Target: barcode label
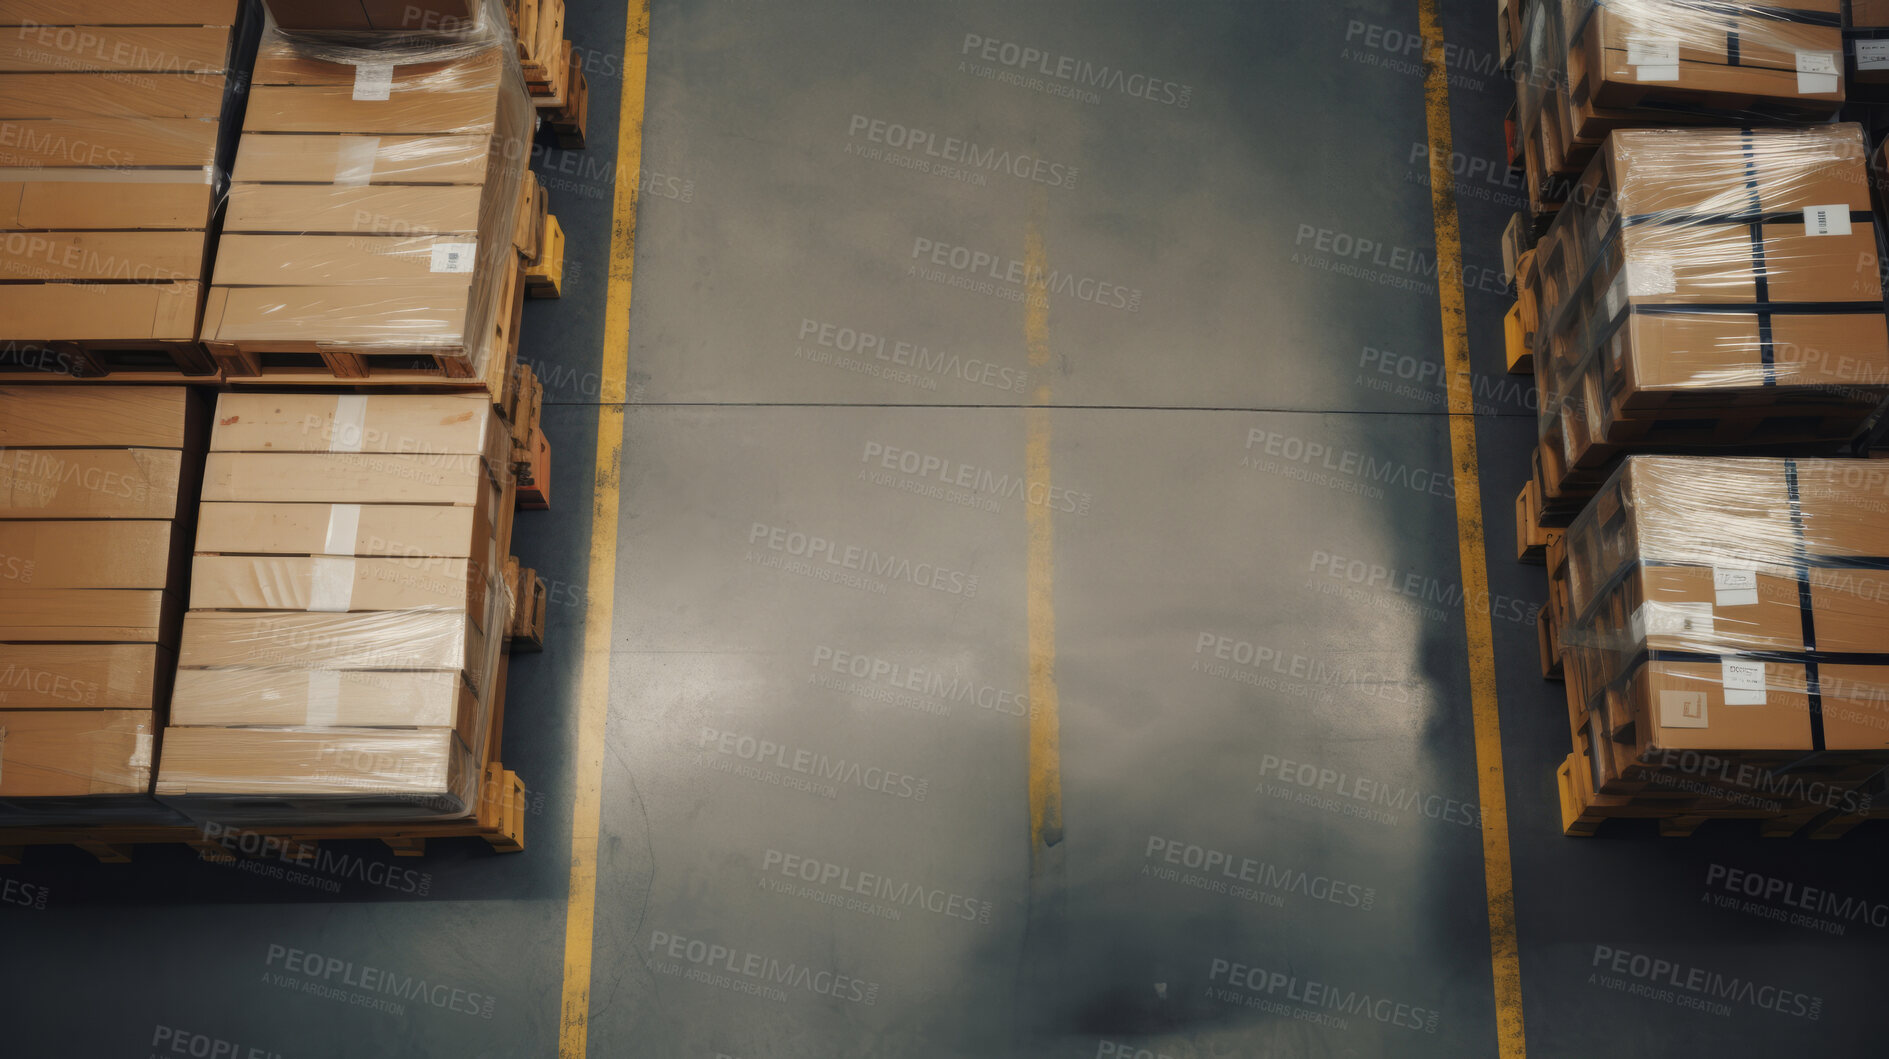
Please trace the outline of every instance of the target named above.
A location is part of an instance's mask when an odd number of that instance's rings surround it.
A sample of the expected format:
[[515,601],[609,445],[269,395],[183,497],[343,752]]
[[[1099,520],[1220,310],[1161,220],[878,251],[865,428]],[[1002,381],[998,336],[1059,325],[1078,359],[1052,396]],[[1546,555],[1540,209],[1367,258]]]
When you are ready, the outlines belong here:
[[434,273],[469,273],[473,271],[476,257],[477,243],[439,243],[432,246],[430,271]]
[[1755,605],[1758,601],[1756,570],[1714,567],[1713,574],[1716,606],[1722,607]]
[[1850,209],[1844,204],[1809,206],[1804,211],[1804,220],[1807,236],[1846,236],[1851,234]]
[[1679,44],[1675,38],[1641,38],[1628,41],[1628,64],[1636,66],[1651,66],[1672,65],[1680,63]]
[[1838,91],[1840,79],[1840,66],[1836,53],[1823,51],[1796,51],[1797,94],[1831,94]]
[[1855,45],[1856,64],[1858,70],[1889,69],[1889,40],[1856,40]]
[[365,64],[357,67],[352,96],[355,101],[383,101],[390,99],[393,71],[393,64]]

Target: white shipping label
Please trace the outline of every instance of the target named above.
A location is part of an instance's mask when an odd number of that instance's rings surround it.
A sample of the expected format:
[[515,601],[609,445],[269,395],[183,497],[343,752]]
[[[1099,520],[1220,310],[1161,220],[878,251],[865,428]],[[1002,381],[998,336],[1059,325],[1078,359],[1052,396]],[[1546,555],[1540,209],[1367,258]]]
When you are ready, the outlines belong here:
[[1652,636],[1671,636],[1709,638],[1715,634],[1714,618],[1711,605],[1703,602],[1669,603],[1648,602],[1641,605],[1632,616],[1630,625],[1636,640]]
[[1707,695],[1703,692],[1663,690],[1660,695],[1660,726],[1664,728],[1705,728],[1709,726]]
[[1727,706],[1764,705],[1766,701],[1765,663],[1761,661],[1735,660],[1724,660],[1721,665],[1722,671],[1721,679],[1724,690],[1724,701]]
[[430,271],[434,273],[469,273],[473,271],[477,248],[477,243],[438,243],[433,246]]
[[312,581],[307,611],[312,612],[341,613],[351,609],[352,588],[355,578],[355,562],[353,558],[316,557],[312,559]]
[[1627,271],[1629,296],[1640,297],[1674,294],[1676,290],[1676,279],[1674,263],[1670,256],[1662,254],[1643,254],[1630,259]]
[[389,99],[392,85],[393,71],[393,64],[364,64],[357,67],[353,87],[352,98],[357,101],[383,101]]
[[1851,234],[1850,208],[1844,204],[1835,204],[1807,207],[1804,211],[1804,220],[1807,236],[1846,236]]
[[1636,79],[1641,82],[1676,82],[1680,80],[1680,66],[1676,63],[1653,65],[1640,65],[1635,67]]
[[1796,52],[1797,88],[1798,94],[1830,94],[1838,91],[1840,78],[1840,62],[1835,52],[1800,50]]
[[1756,571],[1748,569],[1713,567],[1713,575],[1716,606],[1722,607],[1755,605],[1758,601]]
[[1889,40],[1856,40],[1855,45],[1856,64],[1858,70],[1889,69]]
[[1680,62],[1679,43],[1676,38],[1638,38],[1628,40],[1628,64],[1636,66],[1661,65],[1672,65]]

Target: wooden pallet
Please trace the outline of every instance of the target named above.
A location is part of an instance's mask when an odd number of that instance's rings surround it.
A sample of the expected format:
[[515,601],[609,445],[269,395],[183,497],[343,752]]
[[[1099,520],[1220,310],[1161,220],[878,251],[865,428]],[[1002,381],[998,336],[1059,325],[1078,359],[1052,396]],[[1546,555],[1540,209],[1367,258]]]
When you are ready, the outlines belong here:
[[573,49],[570,62],[565,103],[559,107],[541,109],[546,129],[559,148],[567,150],[583,149],[586,144],[586,129],[588,105],[588,85],[583,71],[581,54]]
[[0,344],[0,382],[54,382],[95,381],[113,384],[138,383],[216,383],[223,379],[217,362],[198,342],[135,342],[9,341]]
[[543,651],[547,605],[547,585],[534,569],[524,567],[515,556],[508,556],[505,563],[506,582],[515,602],[511,626],[508,633],[510,650],[515,653]]
[[531,298],[561,298],[564,269],[564,233],[555,215],[546,215],[537,257],[526,271],[526,293]]
[[[523,851],[526,789],[518,776],[495,761],[484,768],[476,814],[459,820],[402,824],[337,824],[287,828],[277,827],[224,833],[246,845],[254,840],[273,842],[289,859],[311,859],[323,841],[380,841],[398,856],[424,856],[428,840],[475,838],[484,840],[496,853]],[[0,864],[21,864],[27,847],[53,845],[77,846],[106,864],[132,861],[134,846],[152,844],[181,844],[193,848],[206,859],[228,862],[237,858],[225,836],[193,825],[107,825],[92,827],[46,828],[0,828]]]

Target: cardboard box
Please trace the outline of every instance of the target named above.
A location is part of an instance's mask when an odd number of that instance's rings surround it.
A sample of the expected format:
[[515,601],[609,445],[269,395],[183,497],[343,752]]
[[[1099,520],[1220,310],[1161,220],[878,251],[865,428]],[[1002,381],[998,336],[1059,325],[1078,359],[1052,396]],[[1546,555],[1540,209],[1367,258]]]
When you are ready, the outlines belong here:
[[[1842,40],[1838,26],[1746,15],[1732,16],[1661,5],[1640,10],[1599,6],[1577,31],[1569,54],[1570,76],[1584,81],[1585,95],[1600,107],[1635,107],[1647,100],[1694,101],[1708,105],[1750,110],[1752,95],[1774,106],[1833,112],[1844,99]],[[1735,40],[1739,51],[1735,63],[1730,52]]]
[[[253,67],[253,84],[273,86],[321,86],[353,88],[359,77],[359,67],[352,63],[324,60],[299,43],[278,37],[262,41]],[[388,82],[389,94],[431,87],[449,90],[497,84],[504,53],[494,48],[470,53],[462,53],[441,61],[402,63],[394,67]]]
[[1609,135],[1594,165],[1602,167],[1619,213],[1632,217],[1666,212],[1714,217],[1730,212],[1776,214],[1835,204],[1865,212],[1871,210],[1863,132],[1854,122],[1794,129],[1770,129],[1749,133],[1733,129],[1621,129]]
[[490,137],[476,135],[434,136],[296,135],[244,134],[239,143],[232,179],[238,182],[268,182],[348,184],[481,184],[486,180],[491,150]]
[[1889,572],[1863,569],[1813,567],[1808,573],[1817,646],[1820,651],[1843,653],[1889,654]]
[[0,385],[0,448],[98,447],[185,448],[195,434],[202,411],[202,400],[186,387]]
[[[462,309],[478,252],[477,241],[455,236],[404,237],[389,235],[259,235],[227,234],[219,243],[213,281],[219,286],[326,287],[368,285],[424,291],[423,298]],[[354,303],[364,309],[373,307],[372,292],[348,292]]]
[[272,669],[214,670],[180,669],[171,705],[171,724],[179,726],[384,727],[453,728],[468,748],[474,747],[479,710],[476,695],[455,673],[439,671],[280,670]]
[[1690,749],[1720,751],[1808,751],[1813,749],[1804,666],[1774,662],[1745,661],[1756,688],[1733,688],[1729,703],[1722,662],[1664,662],[1644,664],[1634,675],[1631,684],[1631,707],[1636,723],[1636,748],[1641,756],[1652,750]]
[[156,730],[151,711],[87,710],[0,711],[0,797],[54,797],[147,793],[150,787],[153,741]]
[[181,601],[160,590],[19,588],[0,584],[0,640],[20,643],[69,642],[144,643],[174,644],[176,615],[181,611]]
[[155,706],[159,670],[168,672],[171,662],[170,655],[153,644],[0,644],[0,710],[49,709],[127,709],[152,710]]
[[135,72],[159,74],[217,74],[227,69],[230,46],[230,30],[226,27],[173,26],[93,27],[82,33],[63,31],[54,25],[23,25],[17,30],[0,33],[0,72]]
[[199,231],[89,232],[42,232],[18,233],[0,241],[0,282],[117,281],[144,283],[185,281],[200,282],[204,277],[206,234]]
[[[459,355],[478,346],[478,336],[466,335],[472,276],[462,276],[456,281],[350,286],[213,287],[204,312],[202,336],[206,342],[263,344],[273,351],[317,353],[334,348],[395,351],[420,350],[443,355]],[[322,340],[313,339],[310,321],[320,319]]]
[[1855,750],[1878,751],[1889,750],[1889,670],[1881,666],[1822,664],[1819,668],[1822,721],[1826,748],[1833,750]]
[[319,503],[402,503],[477,506],[489,482],[482,457],[462,454],[341,453],[248,453],[214,452],[207,457],[202,499],[206,502]]
[[452,728],[401,730],[319,728],[296,730],[214,727],[167,727],[155,793],[162,799],[228,795],[283,798],[326,797],[357,799],[388,796],[415,800],[409,811],[424,815],[420,799],[456,801],[476,792],[476,776],[467,791],[469,764]]
[[0,284],[0,319],[6,320],[17,341],[161,341],[188,342],[195,341],[202,286],[198,281],[150,284]]
[[111,519],[94,521],[0,521],[0,581],[24,587],[104,589],[127,588],[165,589],[168,579],[174,522],[166,520],[133,520]]
[[67,25],[90,26],[113,25],[141,26],[168,25],[233,26],[237,18],[240,0],[9,0],[0,17],[0,25],[36,24],[60,26]]
[[218,123],[180,118],[87,117],[52,119],[12,119],[0,122],[0,167],[32,169],[84,168],[115,169],[142,167],[200,168],[215,165]]
[[129,76],[117,74],[19,73],[0,77],[0,118],[70,118],[101,117],[217,120],[222,113],[225,85],[224,75],[182,74],[142,74]]
[[[356,615],[289,612],[256,614],[221,611],[192,611],[185,615],[178,659],[179,668],[347,669],[464,671],[475,677],[487,644],[477,625],[462,613],[393,612]],[[475,689],[483,685],[474,678]]]
[[489,499],[474,507],[396,504],[258,503],[228,502],[202,504],[199,514],[196,549],[200,553],[385,556],[435,556],[465,558],[484,555],[492,536],[491,515],[498,502],[495,486],[481,494]]
[[41,449],[17,448],[0,450],[0,519],[172,519],[178,517],[182,452],[170,449]]
[[343,233],[415,237],[454,234],[457,242],[477,241],[481,188],[470,186],[418,187],[238,184],[231,186],[224,226],[225,233]]
[[396,84],[387,99],[359,99],[352,85],[253,85],[243,123],[243,133],[331,133],[355,135],[489,135],[496,130],[500,100],[495,69],[491,86],[470,85],[445,91],[427,84],[405,93]]
[[194,610],[281,611],[348,613],[447,609],[464,612],[483,624],[487,568],[484,558],[405,557],[259,556],[200,555],[195,558],[190,583],[190,607]]
[[271,16],[280,27],[292,30],[391,30],[453,32],[471,28],[479,14],[478,0],[264,0]]
[[366,394],[362,395],[229,393],[220,394],[209,447],[216,452],[343,452],[409,454],[481,454],[498,460],[504,448],[496,442],[508,438],[506,425],[493,413],[489,397],[482,394]]
[[[34,180],[17,171],[0,171],[0,229],[121,229],[190,230],[206,228],[216,201],[209,171],[126,170],[103,173],[84,169],[33,173]],[[36,179],[46,175],[63,176],[70,179]]]

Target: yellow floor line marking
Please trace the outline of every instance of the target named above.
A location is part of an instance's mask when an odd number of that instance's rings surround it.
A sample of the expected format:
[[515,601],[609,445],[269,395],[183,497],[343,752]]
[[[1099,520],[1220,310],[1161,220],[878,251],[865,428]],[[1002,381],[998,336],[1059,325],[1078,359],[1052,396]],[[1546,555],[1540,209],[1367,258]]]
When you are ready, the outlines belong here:
[[612,234],[609,256],[596,444],[588,586],[579,684],[573,808],[559,1048],[560,1059],[585,1059],[587,1048],[605,744],[609,690],[621,468],[627,382],[628,344],[649,37],[649,0],[630,0],[625,42]]
[[[1056,633],[1053,588],[1053,531],[1051,509],[1045,504],[1025,504],[1029,540],[1027,560],[1027,607],[1030,715],[1028,749],[1029,800],[1032,866],[1034,875],[1046,850],[1061,843],[1063,831],[1060,775],[1059,702],[1055,677]],[[1043,229],[1048,197],[1040,187],[1032,197],[1025,247],[1027,287],[1025,331],[1029,369],[1039,380],[1026,416],[1028,496],[1048,496],[1051,467],[1051,442],[1047,284],[1048,269]]]
[[1449,384],[1449,419],[1479,790],[1483,824],[1483,845],[1499,1055],[1505,1059],[1518,1059],[1526,1054],[1514,896],[1490,615],[1473,603],[1488,596],[1473,395],[1462,278],[1461,238],[1451,171],[1453,144],[1444,39],[1436,0],[1418,0],[1426,57],[1425,96],[1443,347]]

